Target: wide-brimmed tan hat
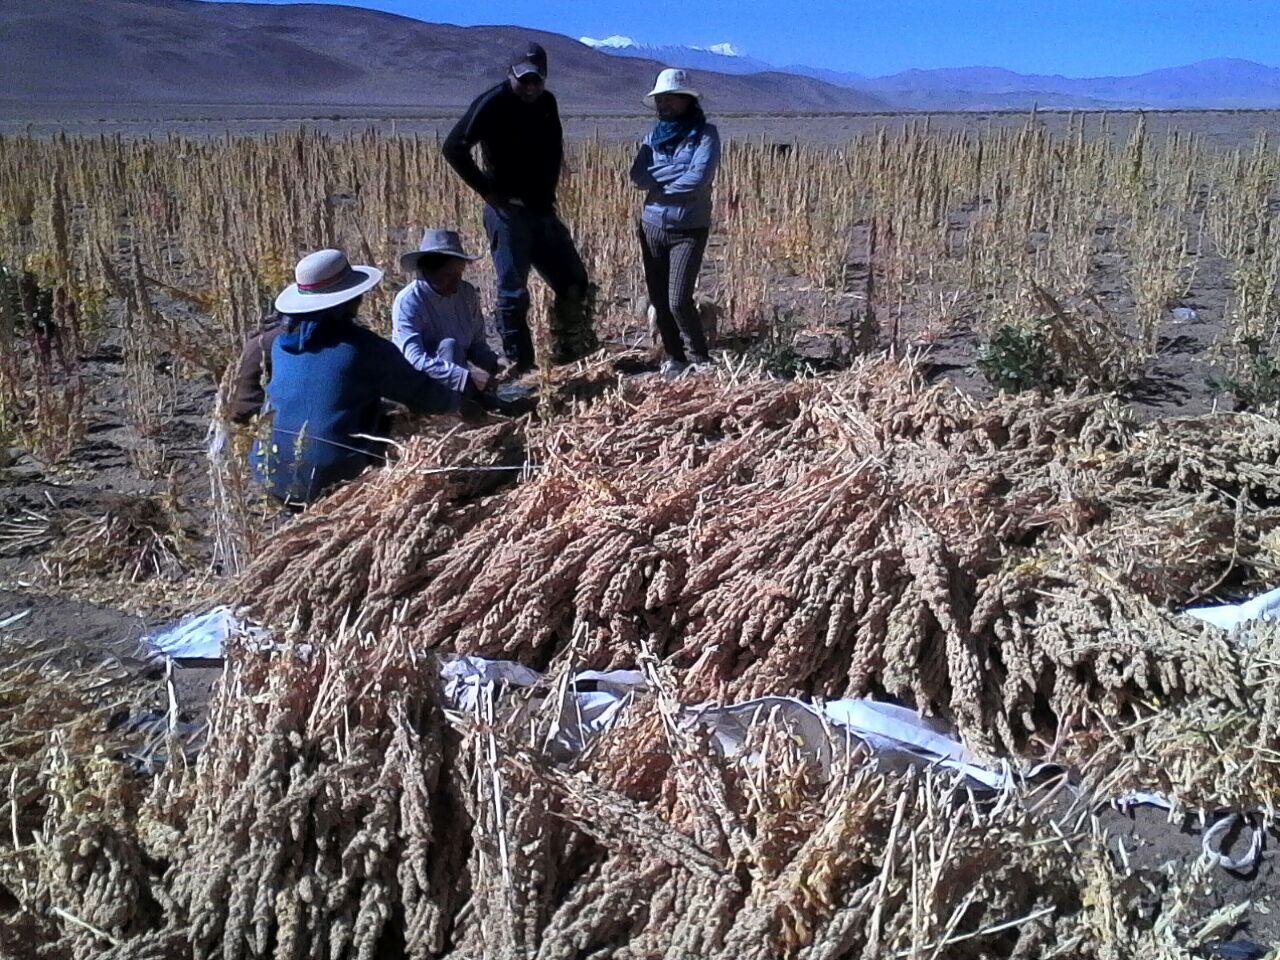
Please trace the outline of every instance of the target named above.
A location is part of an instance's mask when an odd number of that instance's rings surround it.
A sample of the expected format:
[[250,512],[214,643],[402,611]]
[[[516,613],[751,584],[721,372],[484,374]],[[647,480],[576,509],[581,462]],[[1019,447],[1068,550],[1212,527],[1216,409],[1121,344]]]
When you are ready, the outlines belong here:
[[479,260],[479,256],[471,255],[465,252],[459,235],[456,231],[443,229],[425,229],[418,250],[403,254],[400,258],[401,269],[407,273],[417,273],[419,260],[428,254],[441,254],[468,261]]
[[299,314],[320,311],[354,299],[376,286],[383,277],[382,271],[370,266],[352,266],[343,251],[328,249],[315,252],[301,259],[295,267],[295,282],[279,294],[275,301],[275,309],[284,314]]
[[643,98],[648,105],[653,106],[655,97],[660,94],[682,94],[696,98],[701,98],[699,92],[691,86],[691,81],[687,71],[679,68],[671,68],[660,71],[653,89]]

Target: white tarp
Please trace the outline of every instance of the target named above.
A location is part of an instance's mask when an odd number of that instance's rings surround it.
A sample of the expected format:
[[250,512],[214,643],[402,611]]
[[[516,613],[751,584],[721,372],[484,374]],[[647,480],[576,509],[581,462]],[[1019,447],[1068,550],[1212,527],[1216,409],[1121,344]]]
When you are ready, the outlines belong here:
[[[923,717],[903,706],[866,699],[847,699],[812,703],[793,697],[767,696],[728,706],[708,705],[680,708],[676,720],[685,728],[701,727],[709,732],[718,750],[727,757],[740,757],[748,750],[753,726],[763,723],[780,733],[829,771],[838,755],[855,741],[888,767],[942,767],[961,775],[969,786],[999,792],[1013,788],[1019,780],[1062,768],[1041,764],[1015,774],[1009,763],[983,764],[939,720]],[[618,718],[636,691],[645,688],[645,677],[637,670],[583,671],[565,679],[559,715],[548,740],[548,751],[555,760],[566,760],[583,752],[594,738]],[[545,682],[541,674],[517,663],[462,656],[441,666],[446,696],[457,710],[477,711],[483,693],[500,696],[501,685],[535,688]],[[1248,818],[1231,812],[1206,827],[1201,838],[1203,859],[1231,871],[1248,871],[1258,864],[1263,852],[1264,831]],[[1170,810],[1170,800],[1155,792],[1133,792],[1114,801],[1121,810],[1143,803]],[[1235,858],[1221,849],[1228,834],[1237,824],[1251,832],[1248,847]],[[524,707],[532,710],[551,693],[529,698]]]
[[[547,746],[554,759],[563,760],[581,753],[594,736],[609,726],[628,703],[633,690],[644,685],[643,673],[632,670],[583,671],[568,677],[563,687],[559,713]],[[485,694],[497,697],[508,687],[535,688],[544,685],[545,676],[516,662],[491,660],[472,656],[462,656],[444,663],[440,670],[446,699],[454,709],[467,712],[478,712]],[[550,691],[530,697],[525,709],[533,709],[546,701]]]
[[[890,703],[850,699],[813,703],[791,697],[770,696],[731,705],[704,705],[681,708],[676,721],[687,727],[703,727],[710,732],[719,751],[733,758],[745,751],[750,729],[761,721],[774,725],[828,770],[837,754],[853,739],[878,758],[894,766],[941,766],[964,776],[973,786],[1002,791],[1012,786],[1015,778],[1006,765],[994,766],[981,763],[940,721],[919,716],[914,710]],[[584,671],[570,676],[565,683],[560,712],[550,738],[551,753],[560,760],[584,751],[591,739],[612,724],[628,704],[633,693],[646,685],[642,672],[632,670]],[[501,685],[536,687],[542,680],[541,675],[520,664],[462,656],[441,666],[446,697],[457,710],[474,711],[486,686],[499,694]]]
[[719,749],[727,756],[736,756],[744,750],[750,728],[761,721],[777,726],[824,767],[829,769],[838,752],[854,740],[881,761],[898,768],[909,766],[938,766],[955,771],[977,786],[1000,791],[1013,785],[1014,778],[1008,769],[983,764],[954,737],[946,724],[899,705],[866,699],[849,699],[812,703],[793,697],[763,697],[735,705],[694,707],[681,711],[682,721],[708,727]]
[[[681,724],[708,726],[723,754],[733,757],[742,751],[750,728],[763,718],[781,726],[828,770],[837,750],[841,750],[852,737],[873,754],[892,765],[935,765],[956,771],[977,786],[998,790],[1010,787],[1014,779],[1007,765],[984,765],[966,749],[943,722],[922,717],[909,708],[877,701],[848,699],[816,703],[780,696],[760,698],[735,705],[707,705],[682,708],[678,719]],[[646,686],[643,673],[635,670],[579,671],[564,681],[557,720],[547,746],[553,758],[563,760],[583,752],[596,735],[613,723],[630,702],[633,692]],[[143,641],[152,651],[176,659],[221,659],[227,641],[238,634],[269,643],[269,631],[241,620],[230,607],[221,606],[150,635]],[[485,693],[498,697],[508,688],[534,688],[546,683],[542,674],[519,663],[464,656],[444,662],[440,671],[446,699],[458,711],[476,712]],[[530,708],[545,701],[549,691],[531,699]]]
[[[898,705],[865,699],[832,701],[824,705],[827,714],[835,722],[851,730],[877,752],[909,753],[935,764],[955,771],[992,789],[1005,789],[1013,784],[1013,777],[1006,763],[997,768],[982,764],[953,736],[945,722],[920,716],[915,711]],[[1027,775],[1031,775],[1043,768],[1037,767]]]
[[644,688],[645,678],[640,670],[613,670],[609,671],[584,671],[574,674],[565,685],[559,716],[552,739],[552,754],[558,759],[564,759],[582,753],[594,737],[609,727],[630,702],[634,691]]
[[1280,620],[1280,587],[1241,603],[1190,608],[1183,612],[1188,615],[1209,623],[1224,630],[1231,631],[1251,622]]
[[445,697],[456,709],[470,711],[477,709],[482,694],[488,687],[499,691],[503,685],[530,687],[537,685],[543,677],[540,673],[517,663],[509,661],[494,661],[479,657],[463,656],[445,663],[441,668],[440,674],[443,681]]
[[233,636],[245,636],[266,641],[270,634],[264,628],[249,624],[236,615],[232,608],[224,605],[200,614],[186,618],[159,631],[143,637],[140,643],[151,652],[177,659],[201,659],[214,660],[223,659],[226,642]]

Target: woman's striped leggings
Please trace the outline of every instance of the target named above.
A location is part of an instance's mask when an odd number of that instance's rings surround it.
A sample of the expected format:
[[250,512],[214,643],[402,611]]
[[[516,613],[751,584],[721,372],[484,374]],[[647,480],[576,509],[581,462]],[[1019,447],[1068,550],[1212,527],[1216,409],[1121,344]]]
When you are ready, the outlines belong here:
[[647,289],[650,302],[655,311],[658,330],[666,353],[671,359],[681,362],[706,360],[708,349],[704,331],[694,300],[694,292],[709,233],[708,228],[680,230],[669,229],[640,222],[639,234]]

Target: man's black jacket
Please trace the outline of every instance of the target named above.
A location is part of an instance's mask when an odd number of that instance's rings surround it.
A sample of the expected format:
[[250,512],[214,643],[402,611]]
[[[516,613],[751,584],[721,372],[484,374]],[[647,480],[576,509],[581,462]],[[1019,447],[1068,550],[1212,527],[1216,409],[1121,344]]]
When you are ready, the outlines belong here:
[[[553,211],[563,155],[563,135],[556,98],[546,91],[532,104],[522,102],[505,81],[477,97],[446,138],[443,148],[444,156],[466,183],[483,196],[493,194],[521,200],[531,212],[543,214]],[[477,143],[481,145],[484,170],[475,163],[470,150]]]

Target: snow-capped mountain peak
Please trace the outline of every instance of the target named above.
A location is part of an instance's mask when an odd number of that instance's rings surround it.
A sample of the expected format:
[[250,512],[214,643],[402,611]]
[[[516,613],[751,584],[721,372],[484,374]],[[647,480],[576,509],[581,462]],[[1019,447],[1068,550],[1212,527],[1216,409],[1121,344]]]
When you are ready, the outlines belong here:
[[721,42],[705,46],[687,45],[660,45],[641,43],[623,35],[615,35],[602,39],[581,36],[580,42],[604,53],[617,56],[655,60],[670,66],[737,74],[744,74],[773,69],[770,65],[749,56],[731,42]]
[[730,42],[722,42],[705,46],[695,45],[659,45],[639,43],[632,38],[622,35],[613,35],[602,39],[597,39],[585,36],[579,38],[579,42],[591,47],[604,50],[660,51],[677,50],[687,50],[727,57],[744,58],[746,54]]
[[729,42],[723,42],[704,47],[693,46],[692,49],[705,51],[723,56],[740,58],[745,56],[745,53]]
[[602,39],[596,39],[589,37],[580,37],[580,42],[590,47],[619,50],[623,49],[636,48],[640,46],[632,38],[620,35],[615,35]]

